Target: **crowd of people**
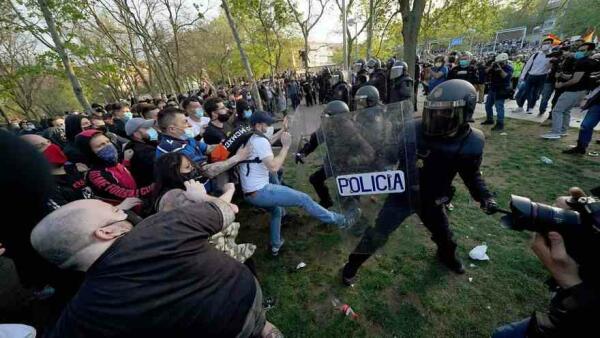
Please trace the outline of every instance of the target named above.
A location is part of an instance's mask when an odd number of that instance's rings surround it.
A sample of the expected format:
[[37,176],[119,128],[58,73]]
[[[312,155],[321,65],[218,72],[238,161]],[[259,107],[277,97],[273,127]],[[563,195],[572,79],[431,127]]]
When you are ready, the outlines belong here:
[[[186,337],[198,334],[219,337],[282,337],[280,330],[266,320],[261,288],[252,255],[257,247],[252,243],[235,243],[241,225],[234,220],[239,209],[235,202],[241,200],[270,214],[269,235],[270,254],[278,257],[284,245],[281,224],[288,207],[300,207],[317,220],[341,228],[349,228],[361,217],[359,208],[340,213],[327,210],[334,204],[324,182],[329,177],[324,166],[308,178],[319,196],[319,201],[283,183],[284,164],[292,144],[286,113],[297,108],[304,99],[307,106],[325,103],[324,117],[360,110],[372,118],[384,113],[382,105],[408,101],[415,110],[419,83],[426,94],[432,93],[423,111],[423,123],[417,125],[420,149],[441,152],[424,160],[429,164],[420,169],[422,198],[417,211],[438,247],[438,259],[453,272],[464,273],[444,207],[450,200],[452,179],[459,173],[472,195],[486,213],[495,213],[497,206],[480,173],[484,134],[470,127],[476,103],[485,103],[486,118],[481,125],[495,124],[492,131],[504,129],[504,100],[515,98],[521,112],[532,113],[541,94],[540,114],[544,114],[553,92],[552,131],[542,138],[559,139],[569,125],[569,111],[586,96],[584,109],[588,109],[576,147],[565,152],[585,154],[594,127],[600,120],[600,91],[595,75],[600,69],[595,43],[583,42],[567,46],[554,46],[548,38],[530,58],[500,53],[488,59],[478,59],[469,53],[451,53],[415,63],[417,78],[410,77],[407,63],[392,56],[384,66],[378,59],[356,60],[351,74],[328,67],[319,73],[265,80],[257,84],[262,110],[247,84],[216,88],[212,85],[180,95],[92,105],[92,112],[71,112],[40,122],[23,120],[10,126],[9,131],[0,131],[2,142],[11,152],[2,153],[11,175],[6,194],[16,197],[4,206],[7,212],[17,210],[27,202],[29,209],[17,228],[2,227],[0,253],[13,258],[23,283],[33,288],[35,300],[44,303],[49,313],[42,319],[27,320],[49,337],[168,336]],[[360,266],[383,244],[387,238],[413,211],[396,208],[407,201],[392,196],[384,205],[374,227],[368,230],[343,269],[342,282],[351,286]],[[293,155],[298,164],[319,146],[319,130]],[[459,151],[449,153],[450,146],[459,145]],[[453,107],[441,106],[452,101]]]

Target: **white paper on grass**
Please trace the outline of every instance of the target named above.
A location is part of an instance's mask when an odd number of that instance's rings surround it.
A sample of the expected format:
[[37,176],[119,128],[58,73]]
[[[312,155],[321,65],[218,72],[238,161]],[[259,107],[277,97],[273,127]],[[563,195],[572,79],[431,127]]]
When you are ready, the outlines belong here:
[[483,244],[478,246],[474,248],[469,252],[469,256],[471,259],[478,260],[488,260],[490,259],[486,252],[488,247],[487,245]]

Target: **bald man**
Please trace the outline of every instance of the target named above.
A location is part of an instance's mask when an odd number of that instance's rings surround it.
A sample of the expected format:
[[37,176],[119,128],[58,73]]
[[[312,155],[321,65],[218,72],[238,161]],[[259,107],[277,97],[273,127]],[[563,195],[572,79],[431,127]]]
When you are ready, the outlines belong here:
[[78,293],[68,305],[48,337],[195,337],[199,336],[220,337],[280,336],[280,332],[266,321],[260,286],[251,273],[244,265],[214,248],[208,241],[209,236],[225,229],[233,222],[236,209],[227,198],[210,201],[156,214],[134,226],[124,211],[98,200],[83,200],[70,203],[47,216],[32,230],[31,241],[34,248],[44,257],[61,268],[86,271],[86,277]]

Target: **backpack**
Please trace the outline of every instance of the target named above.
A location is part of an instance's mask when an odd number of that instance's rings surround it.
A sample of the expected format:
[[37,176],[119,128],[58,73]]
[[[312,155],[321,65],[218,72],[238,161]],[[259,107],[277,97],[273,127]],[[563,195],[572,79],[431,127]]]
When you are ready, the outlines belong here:
[[[240,127],[233,132],[229,138],[222,142],[223,147],[228,151],[228,157],[230,157],[237,152],[239,148],[246,145],[251,137],[255,134],[268,140],[270,140],[267,137],[261,134],[257,134],[249,127]],[[257,156],[253,159],[246,160],[238,162],[238,165],[242,164],[246,164],[247,171],[246,176],[248,176],[250,171],[249,163],[255,163],[257,164],[262,162]]]

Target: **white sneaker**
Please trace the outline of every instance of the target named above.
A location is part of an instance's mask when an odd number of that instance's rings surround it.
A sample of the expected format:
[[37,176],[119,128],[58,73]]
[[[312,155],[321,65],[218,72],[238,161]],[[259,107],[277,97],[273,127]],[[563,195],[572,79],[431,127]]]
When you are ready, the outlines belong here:
[[527,111],[527,114],[532,114],[533,113],[533,109],[527,109],[526,113]]
[[563,137],[568,136],[568,132],[564,132],[560,133],[560,136]]
[[561,138],[561,135],[559,134],[557,134],[550,132],[542,135],[541,134],[541,138],[552,140],[559,139]]
[[524,111],[522,107],[518,107],[514,109],[510,112],[515,113],[523,113]]

